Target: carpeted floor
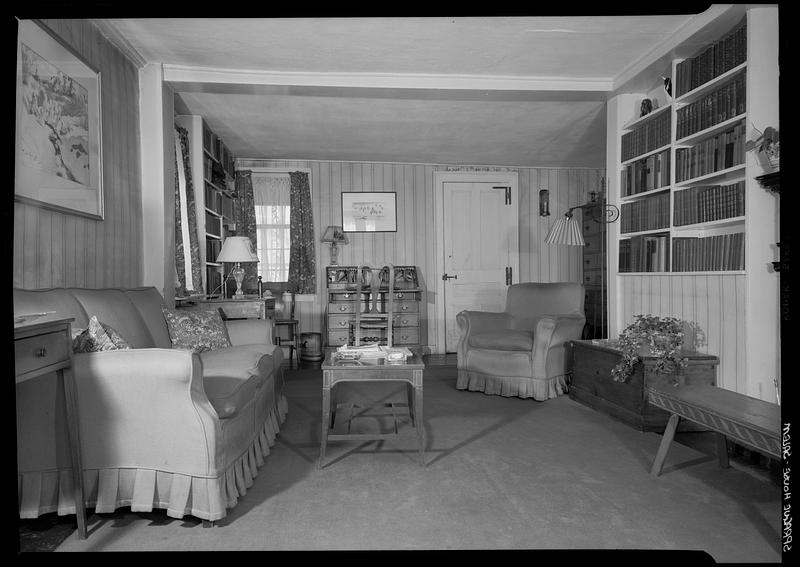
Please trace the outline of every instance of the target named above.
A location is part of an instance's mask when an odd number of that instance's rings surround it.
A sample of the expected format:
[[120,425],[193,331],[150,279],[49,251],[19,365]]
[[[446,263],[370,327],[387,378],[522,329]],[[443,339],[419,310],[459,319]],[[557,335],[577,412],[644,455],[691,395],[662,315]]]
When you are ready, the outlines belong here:
[[[56,551],[261,551],[284,550],[702,550],[719,562],[780,562],[781,488],[778,475],[734,462],[730,469],[718,468],[710,433],[679,433],[660,477],[652,477],[648,471],[661,437],[657,434],[640,432],[563,396],[543,403],[455,390],[455,366],[430,366],[425,373],[426,467],[420,467],[415,437],[381,442],[330,442],[325,468],[318,470],[321,403],[321,373],[317,368],[288,371],[286,386],[290,412],[271,453],[252,486],[226,518],[207,529],[195,518],[169,519],[163,512],[133,513],[128,510],[89,516],[89,539],[79,540],[71,529],[61,541],[54,531],[50,547]],[[352,399],[401,400],[402,386],[356,384],[338,397]],[[21,530],[21,550],[49,550],[40,532],[38,546],[32,541],[29,525]],[[388,427],[388,418],[362,419],[360,427]]]

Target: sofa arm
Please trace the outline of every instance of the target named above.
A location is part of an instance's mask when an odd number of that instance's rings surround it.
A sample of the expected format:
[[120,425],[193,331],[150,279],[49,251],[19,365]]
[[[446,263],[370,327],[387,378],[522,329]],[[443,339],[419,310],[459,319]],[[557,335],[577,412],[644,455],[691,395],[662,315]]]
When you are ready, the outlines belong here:
[[273,345],[273,326],[272,321],[260,319],[238,319],[225,321],[230,339],[233,346],[237,346],[247,344],[256,344]]
[[187,350],[148,348],[76,354],[73,360],[73,371],[75,376],[81,439],[85,469],[130,468],[144,468],[195,476],[203,475],[216,476],[224,466],[222,431],[216,412],[206,396],[203,384],[202,363],[198,355]]
[[487,312],[479,311],[463,310],[456,315],[456,321],[459,334],[457,346],[457,364],[465,363],[469,337],[472,333],[480,331],[489,331],[510,328],[512,320],[509,314],[505,312]]

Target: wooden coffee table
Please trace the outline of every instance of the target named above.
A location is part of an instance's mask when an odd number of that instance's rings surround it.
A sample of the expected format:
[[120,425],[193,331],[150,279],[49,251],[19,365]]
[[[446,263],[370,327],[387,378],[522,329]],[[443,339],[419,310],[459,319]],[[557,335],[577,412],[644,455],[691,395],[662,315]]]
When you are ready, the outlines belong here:
[[[420,464],[425,467],[424,455],[425,435],[423,423],[423,374],[425,366],[420,356],[416,352],[406,359],[405,363],[397,364],[387,364],[383,358],[378,359],[340,360],[335,359],[335,351],[330,351],[322,364],[323,376],[322,403],[322,430],[320,454],[318,468],[322,468],[325,457],[327,442],[337,440],[379,440],[399,437],[396,414],[393,409],[407,406],[412,428],[416,430],[419,446]],[[350,422],[347,427],[348,433],[333,433],[337,410],[340,406],[352,408],[352,404],[331,404],[331,394],[336,384],[344,382],[386,382],[395,381],[407,382],[406,395],[407,403],[391,403],[373,407],[391,407],[395,419],[393,433],[350,433]],[[352,420],[352,413],[347,421]]]

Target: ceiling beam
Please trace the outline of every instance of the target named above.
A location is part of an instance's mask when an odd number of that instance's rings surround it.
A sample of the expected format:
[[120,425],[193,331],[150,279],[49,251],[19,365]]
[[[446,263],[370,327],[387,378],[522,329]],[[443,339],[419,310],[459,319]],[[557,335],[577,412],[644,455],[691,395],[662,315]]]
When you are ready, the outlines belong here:
[[340,73],[256,71],[209,68],[164,64],[164,80],[170,83],[187,83],[292,86],[336,87],[407,89],[508,91],[557,91],[610,92],[613,88],[613,78],[577,77],[531,77],[468,75],[443,75],[376,73]]

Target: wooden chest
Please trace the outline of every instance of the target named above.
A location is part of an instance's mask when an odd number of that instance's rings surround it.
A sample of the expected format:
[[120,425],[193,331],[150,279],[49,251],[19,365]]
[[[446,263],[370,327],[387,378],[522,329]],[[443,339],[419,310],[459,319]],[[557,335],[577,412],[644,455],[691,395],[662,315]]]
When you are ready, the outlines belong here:
[[[716,370],[719,361],[716,356],[700,353],[685,353],[689,359],[688,366],[680,371],[677,377],[654,372],[655,358],[646,358],[635,366],[634,371],[626,383],[617,382],[612,379],[611,370],[621,358],[621,352],[614,347],[614,342],[606,340],[584,340],[569,342],[568,354],[571,358],[573,371],[569,394],[572,399],[605,413],[639,430],[662,432],[669,418],[667,412],[648,403],[645,385],[658,381],[667,381],[676,378],[682,384],[693,384],[716,385]],[[678,430],[702,430],[690,422],[684,422]]]

